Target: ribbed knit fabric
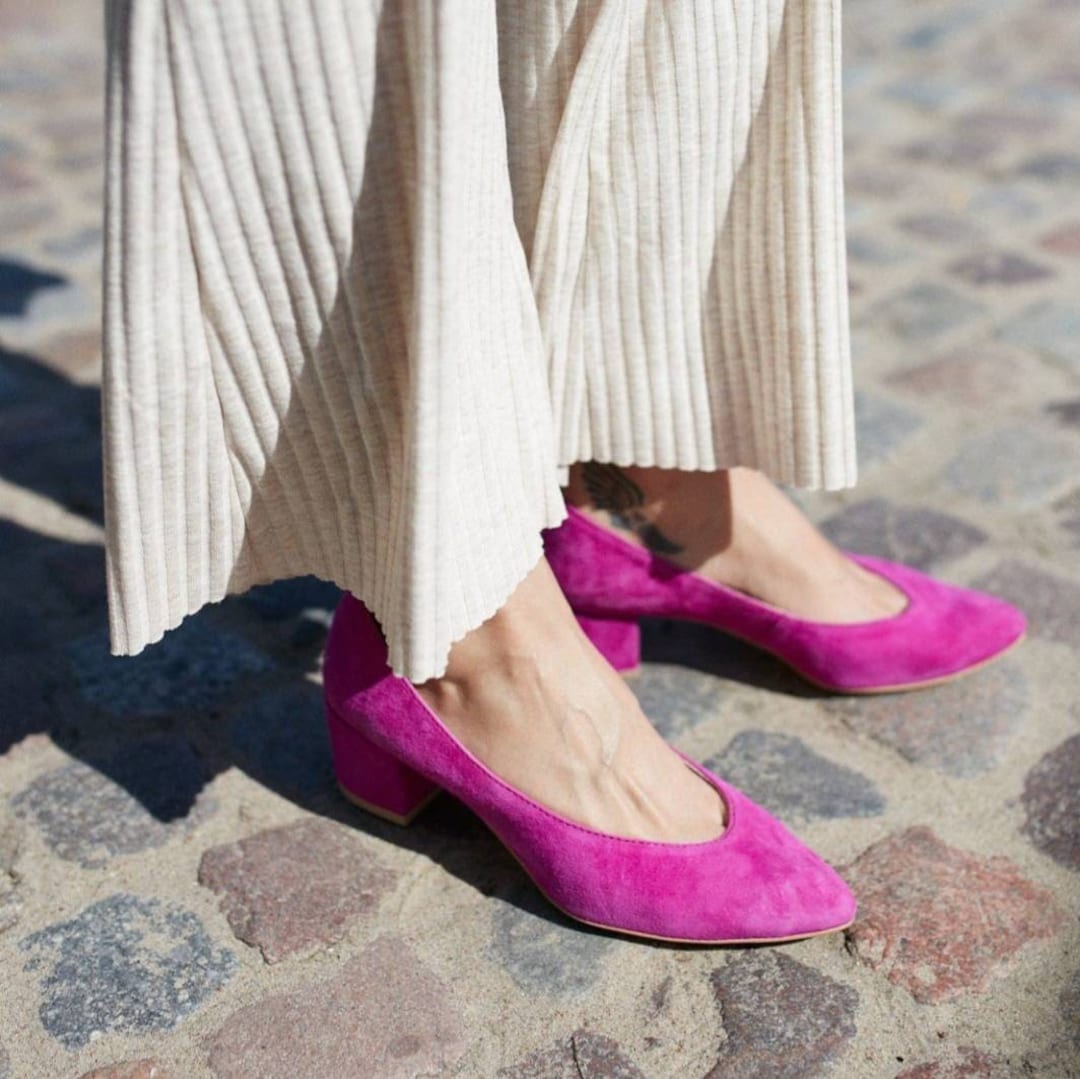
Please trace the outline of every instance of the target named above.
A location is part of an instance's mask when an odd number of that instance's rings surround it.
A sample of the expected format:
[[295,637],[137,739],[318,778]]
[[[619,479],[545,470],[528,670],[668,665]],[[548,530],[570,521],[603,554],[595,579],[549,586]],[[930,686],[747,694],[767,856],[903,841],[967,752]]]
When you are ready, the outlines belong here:
[[112,653],[134,654],[207,602],[280,578],[315,573],[361,597],[384,626],[394,671],[417,681],[443,673],[450,644],[496,611],[541,555],[540,530],[563,519],[559,482],[577,459],[705,470],[743,463],[796,486],[843,487],[855,482],[843,214],[838,0],[370,0],[109,0],[103,398],[108,596]]

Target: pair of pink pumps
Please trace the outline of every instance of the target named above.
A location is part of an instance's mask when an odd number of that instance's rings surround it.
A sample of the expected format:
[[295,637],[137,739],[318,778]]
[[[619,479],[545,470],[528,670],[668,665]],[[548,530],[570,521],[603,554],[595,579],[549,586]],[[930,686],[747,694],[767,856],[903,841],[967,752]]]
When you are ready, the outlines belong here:
[[[457,740],[406,680],[391,674],[383,635],[365,606],[346,593],[336,610],[327,641],[323,687],[338,786],[351,801],[395,823],[407,824],[443,789],[476,811],[554,905],[576,920],[609,930],[662,940],[710,944],[782,942],[843,929],[853,922],[856,906],[851,890],[833,869],[762,808],[700,764],[680,754],[723,797],[728,823],[721,836],[704,842],[663,843],[609,835],[559,815],[500,779]],[[960,676],[999,656],[1023,637],[1026,622],[1020,611],[993,597],[936,581],[912,569],[882,559],[849,555],[906,593],[908,605],[893,617],[860,624],[825,624],[796,618],[735,590],[715,584],[625,540],[570,507],[567,521],[544,537],[547,558],[589,638],[618,670],[634,668],[640,659],[639,617],[690,619],[722,629],[771,652],[816,685],[840,692],[869,693],[918,688]]]

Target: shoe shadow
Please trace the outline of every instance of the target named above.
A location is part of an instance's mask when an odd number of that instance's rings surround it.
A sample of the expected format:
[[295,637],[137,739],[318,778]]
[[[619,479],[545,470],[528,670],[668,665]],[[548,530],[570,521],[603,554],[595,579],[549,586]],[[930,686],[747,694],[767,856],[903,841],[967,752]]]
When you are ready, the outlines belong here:
[[[214,780],[237,770],[299,808],[421,855],[480,892],[557,924],[584,928],[529,895],[522,870],[472,812],[444,794],[408,829],[388,824],[348,803],[334,782],[319,679],[326,628],[341,591],[313,577],[284,580],[208,605],[135,657],[113,657],[108,651],[104,550],[99,542],[75,542],[47,534],[26,522],[11,519],[0,521],[0,808],[38,831],[55,856],[97,869],[111,858],[155,849],[184,835],[221,807]],[[100,392],[97,386],[74,384],[33,354],[0,350],[0,477],[97,525],[102,522]],[[19,785],[9,784],[3,764],[51,743],[65,755]]]
[[644,663],[670,664],[684,667],[725,680],[787,696],[815,700],[825,699],[834,695],[805,681],[788,666],[768,653],[719,630],[700,624],[662,619],[642,621],[642,659]]

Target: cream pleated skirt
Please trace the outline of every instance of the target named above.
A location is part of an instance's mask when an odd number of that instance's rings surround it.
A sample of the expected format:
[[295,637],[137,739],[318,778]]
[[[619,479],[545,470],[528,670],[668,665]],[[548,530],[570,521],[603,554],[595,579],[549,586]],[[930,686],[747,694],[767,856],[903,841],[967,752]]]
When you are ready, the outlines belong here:
[[495,612],[541,556],[541,531],[564,518],[559,487],[571,462],[586,460],[697,470],[747,464],[793,486],[841,488],[855,479],[843,210],[839,0],[111,0],[107,7],[108,72],[103,404],[108,598],[112,653],[134,654],[209,601],[276,579],[314,573],[361,597],[384,626],[394,671],[417,681],[443,673],[450,644]]

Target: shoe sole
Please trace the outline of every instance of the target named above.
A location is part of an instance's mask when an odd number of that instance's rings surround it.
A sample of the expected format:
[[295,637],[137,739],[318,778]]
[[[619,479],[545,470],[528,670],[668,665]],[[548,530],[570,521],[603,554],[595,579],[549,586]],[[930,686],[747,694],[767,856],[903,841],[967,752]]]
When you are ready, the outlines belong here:
[[[787,943],[842,931],[854,924],[854,918],[841,925],[805,933],[778,937],[715,939],[686,938],[645,933],[591,921],[572,914],[552,899],[528,872],[521,860],[503,844],[504,849],[511,855],[542,896],[555,908],[572,921],[611,933],[647,940],[702,946],[725,946]],[[443,791],[438,787],[407,815],[400,815],[376,806],[359,798],[338,783],[339,790],[349,802],[375,816],[401,826],[408,826]]]

